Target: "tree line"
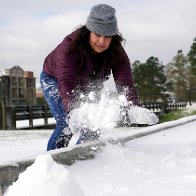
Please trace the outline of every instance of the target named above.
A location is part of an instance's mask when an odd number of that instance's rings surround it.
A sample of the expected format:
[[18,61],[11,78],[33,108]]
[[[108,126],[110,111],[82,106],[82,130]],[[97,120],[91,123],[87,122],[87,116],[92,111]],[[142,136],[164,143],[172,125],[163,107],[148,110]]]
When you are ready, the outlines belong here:
[[133,78],[141,101],[168,101],[173,95],[179,101],[183,101],[188,102],[192,105],[192,101],[196,101],[196,39],[195,37],[188,53],[185,55],[182,50],[178,50],[177,53],[168,64],[165,65],[156,57],[151,56],[151,57],[147,59],[145,63],[143,63],[137,60],[132,64],[133,74]]

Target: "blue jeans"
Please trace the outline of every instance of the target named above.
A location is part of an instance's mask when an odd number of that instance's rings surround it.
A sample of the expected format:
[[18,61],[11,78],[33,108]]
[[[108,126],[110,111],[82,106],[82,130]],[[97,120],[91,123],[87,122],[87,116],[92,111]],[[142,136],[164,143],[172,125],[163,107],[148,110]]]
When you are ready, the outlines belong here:
[[63,131],[68,125],[66,121],[67,113],[65,112],[61,97],[60,95],[58,86],[57,81],[56,79],[46,74],[42,71],[40,75],[40,81],[42,90],[45,98],[49,106],[53,116],[55,118],[56,122],[56,126],[48,142],[47,149],[47,151],[52,150],[58,148],[57,143],[57,141],[60,137]]

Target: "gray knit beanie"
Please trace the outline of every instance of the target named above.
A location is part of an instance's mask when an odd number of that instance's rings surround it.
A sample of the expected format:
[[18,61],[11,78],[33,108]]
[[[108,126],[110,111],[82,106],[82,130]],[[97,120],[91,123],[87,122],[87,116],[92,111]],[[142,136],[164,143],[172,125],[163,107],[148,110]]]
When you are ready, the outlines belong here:
[[100,4],[93,6],[91,9],[90,14],[87,19],[86,25],[87,29],[99,35],[109,36],[113,36],[117,34],[118,33],[117,20],[115,15],[115,11],[116,12],[114,8],[108,5],[104,4]]

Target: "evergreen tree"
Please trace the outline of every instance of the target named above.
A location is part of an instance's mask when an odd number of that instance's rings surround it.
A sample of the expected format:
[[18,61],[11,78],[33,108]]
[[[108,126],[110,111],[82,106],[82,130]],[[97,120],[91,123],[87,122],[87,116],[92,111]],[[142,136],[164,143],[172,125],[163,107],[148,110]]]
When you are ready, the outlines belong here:
[[188,55],[188,59],[191,67],[191,71],[194,76],[196,77],[196,38],[194,38],[194,39],[189,52]]
[[156,101],[159,99],[165,100],[166,99],[166,95],[165,93],[167,89],[166,78],[165,74],[164,73],[164,66],[159,62],[158,58],[152,57],[151,57],[144,63],[139,62],[141,61],[135,61],[133,64],[133,73],[134,81],[138,91],[139,96],[142,101]]
[[[194,39],[189,52],[188,53],[188,59],[190,66],[189,71],[190,75],[189,73],[190,78],[189,91],[189,99],[192,100],[192,99],[196,100],[196,38],[194,38]],[[190,103],[191,105],[191,100]]]
[[168,81],[169,82],[172,84],[172,90],[176,95],[179,100],[183,101],[187,101],[187,92],[189,81],[189,77],[188,64],[187,57],[184,55],[182,50],[177,51],[177,55],[173,57],[172,61],[169,63],[168,64],[166,70]]

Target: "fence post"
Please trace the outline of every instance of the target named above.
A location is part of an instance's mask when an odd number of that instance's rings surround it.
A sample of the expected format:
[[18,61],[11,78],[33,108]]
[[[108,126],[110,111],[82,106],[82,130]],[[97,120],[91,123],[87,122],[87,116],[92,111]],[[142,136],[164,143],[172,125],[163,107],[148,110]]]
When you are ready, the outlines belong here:
[[46,104],[44,107],[44,125],[48,125],[48,109]]
[[14,119],[14,107],[10,106],[9,107],[5,107],[4,114],[4,118],[5,118],[4,122],[4,126],[3,129],[5,130],[10,129],[8,130],[12,129],[16,129],[16,123]]
[[166,103],[164,102],[162,103],[161,104],[161,110],[164,115],[166,112]]
[[2,112],[2,104],[0,100],[0,130],[2,130],[2,121],[3,117]]
[[33,127],[33,119],[32,106],[29,105],[28,107],[29,109],[29,126],[32,127]]
[[13,126],[15,130],[17,128],[16,121],[17,121],[16,116],[16,110],[14,106],[13,109]]
[[3,130],[7,129],[6,115],[6,109],[5,98],[3,97],[1,97],[2,112],[2,128]]
[[0,196],[3,196],[3,188],[1,183],[0,186]]

